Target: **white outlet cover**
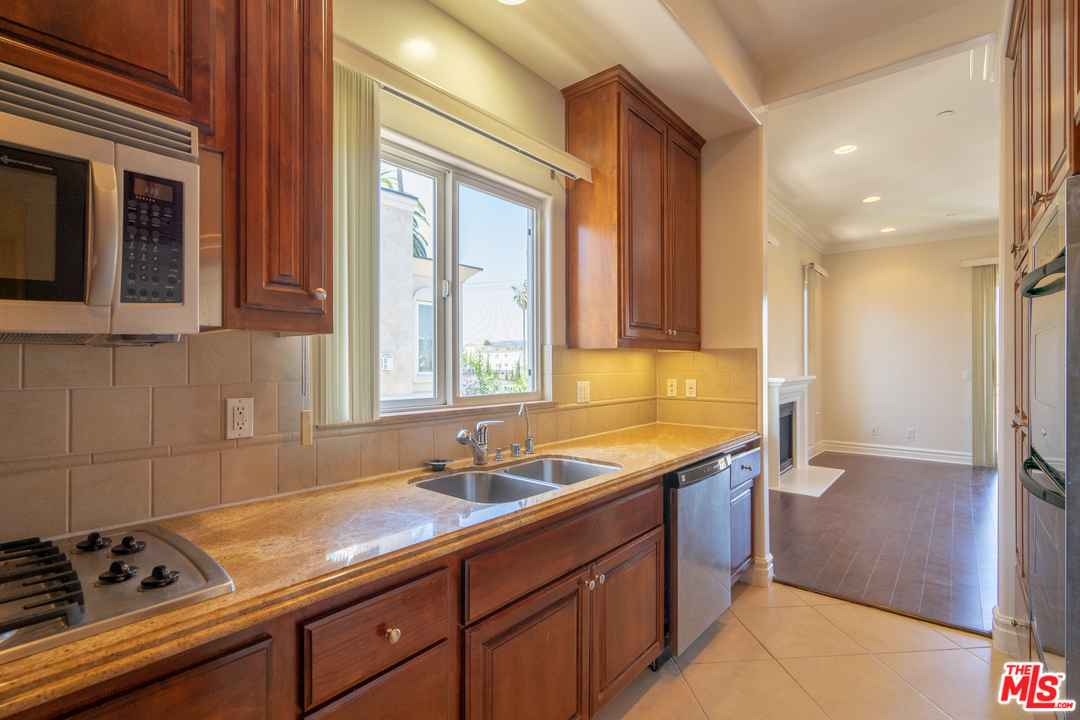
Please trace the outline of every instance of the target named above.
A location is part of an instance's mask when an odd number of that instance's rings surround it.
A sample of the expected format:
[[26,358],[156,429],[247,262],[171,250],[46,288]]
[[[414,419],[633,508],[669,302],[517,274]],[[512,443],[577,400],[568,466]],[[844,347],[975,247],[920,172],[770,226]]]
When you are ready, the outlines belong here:
[[696,398],[696,379],[687,379],[686,382],[685,394],[687,398]]
[[963,374],[963,380],[966,381],[971,381],[972,377],[970,371],[964,371]]
[[667,397],[677,397],[677,379],[668,379],[667,384]]
[[878,433],[878,426],[871,426],[870,429],[870,434],[873,435],[877,435]]
[[579,404],[590,403],[590,381],[578,381],[576,388],[577,392],[576,397],[576,402]]
[[907,432],[907,438],[914,438],[914,429],[908,427]]
[[228,398],[226,402],[225,429],[225,439],[233,439],[253,437],[253,398]]

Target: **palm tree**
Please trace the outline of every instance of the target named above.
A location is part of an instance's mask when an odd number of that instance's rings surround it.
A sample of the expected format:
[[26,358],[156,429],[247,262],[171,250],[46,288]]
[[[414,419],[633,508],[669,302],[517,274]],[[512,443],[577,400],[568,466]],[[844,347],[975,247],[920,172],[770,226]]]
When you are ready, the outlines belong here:
[[[431,226],[426,216],[426,209],[422,202],[417,199],[417,207],[413,214],[412,223],[413,256],[419,258],[427,258],[427,241],[420,232],[420,222],[429,227]],[[403,186],[403,174],[401,168],[382,170],[380,177],[380,184],[390,190],[404,193]]]
[[528,284],[527,278],[519,285],[512,285],[513,297],[515,303],[522,310],[523,334],[522,344],[523,348],[523,355],[526,346],[527,330],[527,310],[529,301]]

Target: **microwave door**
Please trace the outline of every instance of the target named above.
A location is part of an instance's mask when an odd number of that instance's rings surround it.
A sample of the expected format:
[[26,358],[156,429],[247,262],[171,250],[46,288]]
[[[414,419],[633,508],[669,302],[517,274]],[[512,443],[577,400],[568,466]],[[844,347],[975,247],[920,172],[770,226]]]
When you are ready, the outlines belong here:
[[28,151],[20,148],[0,145],[0,300],[23,301],[38,303],[86,303],[88,286],[88,255],[90,162]]

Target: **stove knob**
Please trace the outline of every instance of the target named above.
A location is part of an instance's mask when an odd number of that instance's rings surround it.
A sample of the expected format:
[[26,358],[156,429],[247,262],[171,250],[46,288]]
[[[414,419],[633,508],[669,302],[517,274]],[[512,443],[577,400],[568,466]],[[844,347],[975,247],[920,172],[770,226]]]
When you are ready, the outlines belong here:
[[159,565],[153,568],[151,576],[143,580],[140,585],[144,588],[160,588],[171,584],[177,581],[180,576],[180,572],[176,571],[171,571],[164,565]]
[[109,584],[114,584],[123,582],[133,577],[138,571],[138,567],[129,566],[123,561],[117,560],[111,564],[109,570],[99,575],[99,579],[102,583]]
[[77,543],[76,547],[81,550],[86,551],[94,551],[106,548],[111,544],[111,538],[103,537],[97,532],[91,532],[88,536],[86,540]]
[[129,535],[123,538],[119,546],[115,547],[112,552],[115,555],[129,555],[137,553],[141,551],[146,547],[146,543],[142,541],[137,541],[134,537]]

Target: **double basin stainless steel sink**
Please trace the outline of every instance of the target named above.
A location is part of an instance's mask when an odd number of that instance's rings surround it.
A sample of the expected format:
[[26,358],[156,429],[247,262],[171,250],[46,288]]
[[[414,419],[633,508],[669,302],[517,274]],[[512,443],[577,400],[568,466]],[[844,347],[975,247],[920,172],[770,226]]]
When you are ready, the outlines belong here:
[[475,503],[490,504],[514,502],[586,480],[618,469],[622,466],[559,458],[549,458],[531,461],[493,471],[467,471],[414,483],[418,487]]

